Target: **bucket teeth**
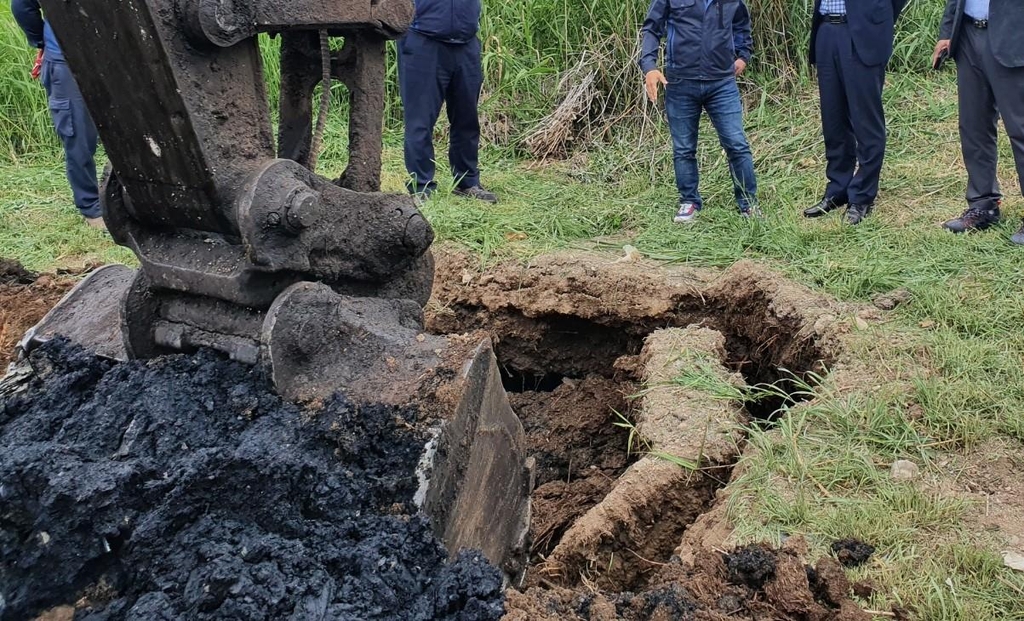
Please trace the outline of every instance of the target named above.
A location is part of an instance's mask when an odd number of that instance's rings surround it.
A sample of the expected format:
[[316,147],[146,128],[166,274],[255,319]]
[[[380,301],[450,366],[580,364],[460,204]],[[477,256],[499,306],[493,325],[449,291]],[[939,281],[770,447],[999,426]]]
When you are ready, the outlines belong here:
[[27,353],[58,335],[66,337],[100,356],[120,360],[128,359],[122,337],[119,317],[121,302],[135,275],[135,271],[123,265],[111,264],[102,267],[92,272],[67,293],[55,307],[49,311],[39,323],[28,331],[18,345],[20,352]]
[[524,566],[534,466],[528,457],[524,430],[505,393],[489,338],[482,335],[476,340],[451,339],[423,334],[419,306],[405,301],[340,296],[321,284],[302,283],[287,290],[270,310],[264,324],[263,349],[279,392],[288,397],[302,400],[323,399],[340,386],[351,400],[403,404],[413,400],[426,416],[441,418],[444,426],[422,470],[427,482],[420,495],[423,509],[452,556],[462,549],[477,549],[512,578]]

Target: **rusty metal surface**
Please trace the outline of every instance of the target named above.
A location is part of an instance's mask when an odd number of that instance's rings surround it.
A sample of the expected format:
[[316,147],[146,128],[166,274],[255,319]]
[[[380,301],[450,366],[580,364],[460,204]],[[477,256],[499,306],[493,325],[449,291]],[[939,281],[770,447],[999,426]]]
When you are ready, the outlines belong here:
[[67,293],[55,307],[49,311],[39,323],[28,331],[17,347],[26,353],[57,336],[63,336],[102,356],[114,359],[124,360],[128,357],[121,338],[119,315],[121,298],[135,277],[135,271],[123,265],[111,264],[100,268],[92,272]]
[[532,458],[528,459],[524,429],[511,407],[502,385],[497,362],[490,343],[485,340],[478,345],[464,365],[458,384],[459,397],[455,415],[442,432],[431,469],[430,483],[425,495],[423,509],[431,518],[436,532],[452,555],[462,548],[480,549],[492,563],[502,568],[508,576],[517,576],[525,568],[534,464]]
[[[114,240],[137,253],[141,270],[109,265],[86,278],[23,341],[27,349],[60,333],[109,358],[146,358],[210,347],[244,363],[266,365],[279,394],[294,400],[321,400],[340,390],[356,401],[401,404],[416,401],[428,416],[445,420],[423,494],[423,508],[450,552],[476,547],[511,576],[520,572],[524,558],[532,477],[522,426],[510,407],[489,342],[425,335],[422,313],[433,283],[432,230],[409,196],[380,194],[386,40],[404,32],[413,17],[411,0],[74,0],[41,0],[100,132],[111,162],[102,185],[103,215]],[[313,92],[323,79],[324,63],[349,92],[349,163],[341,178],[333,182],[310,171]],[[256,32],[282,35],[279,144],[275,152]],[[346,37],[341,51],[321,52],[319,31]]]
[[[225,3],[214,0],[77,0],[72,11],[60,0],[43,0],[44,8],[63,46],[76,52],[67,56],[113,164],[102,191],[105,220],[116,242],[134,249],[153,287],[213,297],[244,306],[266,309],[285,288],[305,280],[322,281],[339,291],[402,290],[392,285],[423,277],[422,260],[434,236],[408,196],[379,194],[385,39],[406,29],[413,13],[409,0],[390,2],[308,0],[284,3],[261,1]],[[331,74],[348,86],[351,102],[349,166],[337,184],[300,168],[309,164],[312,94],[323,74],[317,31],[323,29],[346,36],[344,47],[331,61]],[[256,31],[260,28],[283,31],[280,153],[296,162],[293,168],[276,160]]]

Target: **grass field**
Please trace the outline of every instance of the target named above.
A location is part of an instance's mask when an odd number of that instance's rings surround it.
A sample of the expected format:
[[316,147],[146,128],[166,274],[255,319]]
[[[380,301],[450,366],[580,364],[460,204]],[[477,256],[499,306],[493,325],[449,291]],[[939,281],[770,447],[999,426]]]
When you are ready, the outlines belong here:
[[[1007,196],[1005,224],[987,233],[955,237],[940,229],[941,222],[961,211],[964,176],[957,137],[955,88],[952,76],[918,73],[933,40],[922,24],[920,37],[901,39],[900,55],[886,92],[891,141],[876,214],[856,229],[842,225],[839,216],[807,222],[798,213],[821,195],[824,165],[815,95],[797,65],[789,88],[763,75],[744,85],[750,133],[766,219],[758,222],[742,221],[734,211],[724,157],[708,125],[703,125],[700,152],[706,208],[695,225],[685,228],[671,224],[674,196],[667,129],[656,107],[637,112],[632,130],[607,134],[599,145],[543,165],[524,158],[515,146],[489,145],[482,154],[484,182],[503,197],[500,206],[479,205],[439,193],[425,209],[441,240],[466,245],[487,261],[596,244],[616,253],[627,243],[659,261],[723,267],[743,258],[756,260],[840,301],[867,302],[876,294],[906,287],[914,297],[879,324],[860,329],[861,355],[878,372],[856,387],[823,383],[814,402],[795,411],[774,431],[751,430],[751,442],[759,449],[746,465],[731,512],[743,539],[776,539],[783,533],[803,533],[818,547],[838,537],[859,536],[880,546],[876,561],[858,573],[879,583],[879,592],[867,605],[880,610],[895,601],[927,620],[1024,620],[1024,577],[1003,567],[998,551],[1009,545],[1022,552],[1024,543],[1001,540],[998,533],[974,531],[971,516],[985,510],[958,493],[939,493],[938,482],[959,483],[952,464],[1007,458],[1024,472],[1024,249],[1008,244],[1024,210],[1005,137],[1000,170]],[[83,226],[72,208],[43,108],[26,111],[4,103],[2,115],[14,121],[24,139],[0,161],[0,256],[20,258],[30,269],[49,270],[96,261],[132,261],[131,254]],[[501,89],[517,90],[522,81],[543,80],[569,63],[538,47],[533,65],[524,54],[490,57],[489,77],[504,72],[485,111],[495,116],[512,107]],[[390,129],[385,158],[385,189],[399,191],[404,181],[398,132]],[[897,484],[888,478],[887,465],[900,458],[916,461],[925,473],[919,484]],[[939,2],[914,2],[911,20],[931,20]],[[321,161],[322,172],[335,175],[344,166],[335,147]],[[633,89],[629,105],[638,106],[639,83],[619,77],[621,89]],[[550,27],[572,28],[557,10],[544,22]],[[635,3],[623,3],[623,20],[636,20]],[[488,19],[512,19],[516,16],[491,9]],[[340,126],[331,125],[327,140],[340,141]],[[510,3],[501,11],[530,10],[525,3]],[[523,40],[548,36],[523,28]],[[12,60],[5,47],[0,64]]]

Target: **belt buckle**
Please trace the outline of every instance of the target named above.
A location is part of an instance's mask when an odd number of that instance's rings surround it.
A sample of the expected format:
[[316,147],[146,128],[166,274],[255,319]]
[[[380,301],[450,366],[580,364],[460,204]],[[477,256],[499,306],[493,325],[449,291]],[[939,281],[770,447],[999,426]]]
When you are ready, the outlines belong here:
[[825,17],[827,22],[831,24],[841,24],[846,22],[846,15],[831,14],[827,14]]

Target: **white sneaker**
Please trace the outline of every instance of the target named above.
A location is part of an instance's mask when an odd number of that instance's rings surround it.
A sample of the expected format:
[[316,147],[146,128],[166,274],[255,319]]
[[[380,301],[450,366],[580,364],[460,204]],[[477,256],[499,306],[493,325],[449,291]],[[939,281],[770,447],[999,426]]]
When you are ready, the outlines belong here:
[[681,202],[677,213],[674,217],[673,221],[676,223],[690,223],[695,219],[700,207],[691,202]]

